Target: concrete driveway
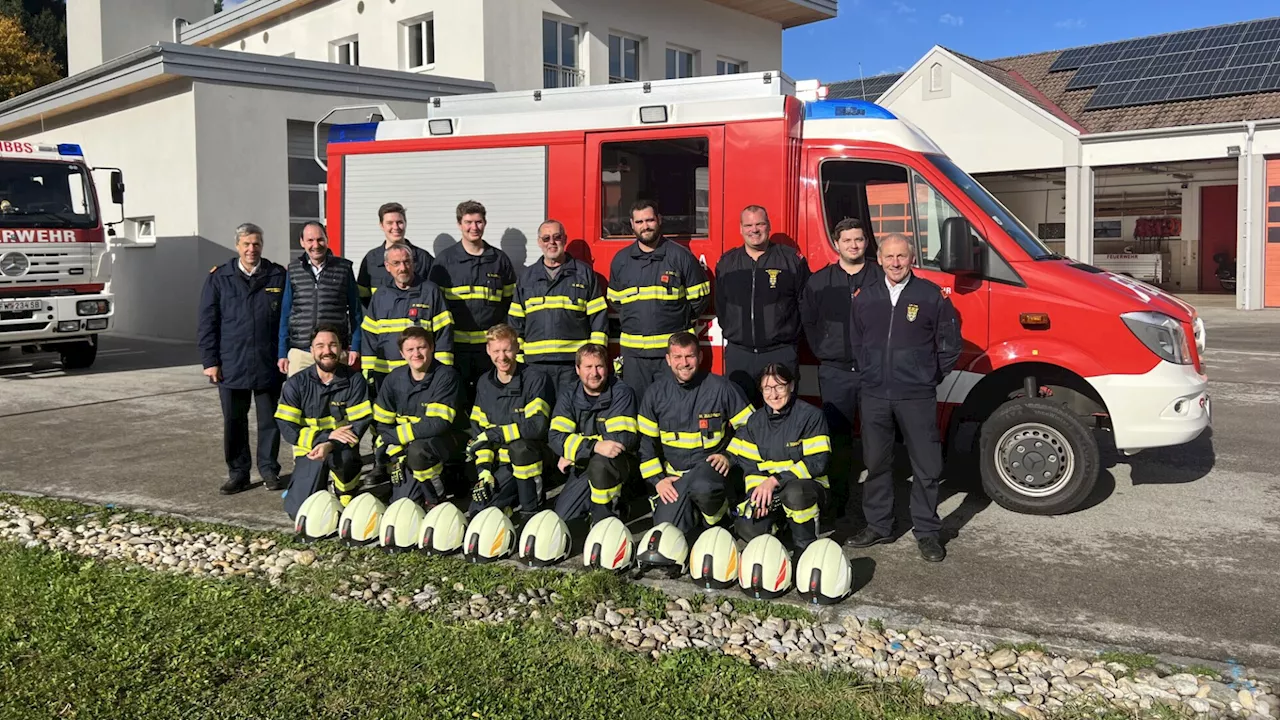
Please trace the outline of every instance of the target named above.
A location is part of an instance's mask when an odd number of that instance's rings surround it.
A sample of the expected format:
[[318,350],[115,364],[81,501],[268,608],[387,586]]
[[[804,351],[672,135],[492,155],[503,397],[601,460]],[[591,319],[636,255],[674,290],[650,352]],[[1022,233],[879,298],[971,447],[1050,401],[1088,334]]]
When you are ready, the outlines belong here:
[[[1011,514],[964,487],[944,483],[942,514],[952,536],[949,559],[939,566],[920,561],[910,536],[855,556],[861,586],[857,602],[888,607],[940,621],[1020,631],[1275,668],[1280,667],[1280,481],[1280,440],[1280,312],[1241,313],[1225,308],[1205,309],[1215,414],[1213,430],[1188,445],[1122,458],[1109,451],[1097,492],[1084,509],[1066,516],[1044,518]],[[174,512],[198,518],[221,519],[256,527],[287,526],[278,495],[260,488],[228,498],[216,493],[224,479],[218,395],[200,374],[194,347],[111,337],[104,340],[100,360],[91,372],[64,374],[51,356],[0,356],[0,431],[6,442],[0,461],[0,487]],[[837,537],[854,528],[838,527]]]

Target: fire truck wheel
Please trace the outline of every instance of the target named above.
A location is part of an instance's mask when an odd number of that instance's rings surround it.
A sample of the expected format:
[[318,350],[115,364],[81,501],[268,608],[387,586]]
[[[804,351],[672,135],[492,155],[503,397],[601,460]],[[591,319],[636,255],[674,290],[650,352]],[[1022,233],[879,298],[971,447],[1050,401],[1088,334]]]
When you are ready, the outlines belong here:
[[1099,449],[1088,426],[1062,406],[1045,400],[1021,398],[1002,404],[982,425],[980,444],[982,485],[989,497],[1004,508],[1026,514],[1050,515],[1067,513],[1079,507],[1091,493],[1098,478],[1100,463]]
[[84,369],[92,366],[96,359],[97,345],[96,339],[77,343],[60,346],[58,350],[63,368],[67,370]]

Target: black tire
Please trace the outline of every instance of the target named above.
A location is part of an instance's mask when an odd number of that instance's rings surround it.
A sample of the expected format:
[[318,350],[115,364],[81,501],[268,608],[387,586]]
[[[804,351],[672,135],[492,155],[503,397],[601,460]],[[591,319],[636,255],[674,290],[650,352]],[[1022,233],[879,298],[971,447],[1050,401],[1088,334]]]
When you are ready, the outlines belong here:
[[85,369],[90,367],[95,363],[98,345],[96,335],[85,341],[59,346],[58,350],[63,368],[67,370]]
[[[1042,399],[1019,398],[1002,404],[982,425],[979,444],[982,484],[987,496],[1004,508],[1020,513],[1042,515],[1064,514],[1076,509],[1088,498],[1098,479],[1100,468],[1100,451],[1089,427],[1062,406]],[[1014,480],[1015,472],[1032,478],[1032,483]],[[1035,462],[1032,472],[1027,472],[1023,459]]]

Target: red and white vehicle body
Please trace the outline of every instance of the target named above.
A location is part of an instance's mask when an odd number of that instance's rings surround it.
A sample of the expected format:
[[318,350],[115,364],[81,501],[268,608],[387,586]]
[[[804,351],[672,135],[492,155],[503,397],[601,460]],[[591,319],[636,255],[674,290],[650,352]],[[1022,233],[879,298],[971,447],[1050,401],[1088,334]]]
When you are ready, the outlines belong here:
[[[0,348],[20,347],[26,351],[59,351],[65,368],[88,367],[96,358],[97,334],[110,330],[114,311],[110,282],[110,249],[91,172],[78,145],[0,140]],[[122,203],[123,183],[118,170],[111,173],[113,201]]]
[[[572,239],[569,251],[606,274],[613,255],[632,241],[626,208],[641,195],[658,201],[667,235],[686,245],[712,270],[721,253],[740,244],[739,213],[748,204],[764,205],[771,217],[774,240],[797,247],[815,270],[837,260],[828,232],[843,217],[860,217],[877,233],[901,232],[916,241],[919,273],[948,291],[961,319],[964,348],[959,364],[938,389],[940,425],[952,458],[976,461],[989,495],[1008,508],[1035,513],[1065,512],[1083,503],[1099,474],[1100,456],[1094,430],[1107,428],[1120,452],[1187,443],[1208,427],[1210,408],[1202,360],[1204,329],[1193,308],[1152,286],[1054,255],[1030,231],[914,126],[875,104],[853,100],[799,100],[791,80],[779,72],[436,99],[426,119],[382,121],[329,128],[326,213],[334,248],[354,259],[382,240],[376,221],[376,206],[393,200],[407,206],[411,238],[435,252],[456,238],[454,208],[460,200],[478,199],[489,208],[488,239],[525,266],[539,257],[534,234],[544,217],[559,219]],[[722,342],[712,316],[703,335],[718,369]],[[802,394],[817,396],[816,371],[802,372]]]

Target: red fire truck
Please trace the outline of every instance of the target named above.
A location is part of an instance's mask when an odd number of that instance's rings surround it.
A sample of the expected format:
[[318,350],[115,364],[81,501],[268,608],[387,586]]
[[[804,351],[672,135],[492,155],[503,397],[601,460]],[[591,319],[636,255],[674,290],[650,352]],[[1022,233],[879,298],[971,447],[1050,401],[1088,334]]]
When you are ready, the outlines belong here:
[[[1086,501],[1101,470],[1096,430],[1108,431],[1120,453],[1187,443],[1209,426],[1210,403],[1202,364],[1204,326],[1191,306],[1149,285],[1055,255],[1010,212],[911,123],[874,104],[857,100],[800,100],[790,79],[776,71],[738,75],[549,90],[441,97],[432,101],[426,119],[402,120],[385,114],[374,122],[329,127],[326,213],[334,247],[354,259],[382,240],[375,209],[388,200],[406,205],[413,241],[436,251],[455,240],[454,206],[463,199],[480,199],[489,209],[487,238],[523,266],[539,258],[534,231],[546,216],[561,220],[572,239],[570,251],[607,274],[612,255],[632,242],[627,207],[640,196],[658,201],[667,235],[685,244],[711,269],[722,252],[740,244],[739,210],[753,203],[768,208],[776,240],[797,247],[817,270],[836,259],[828,233],[842,217],[861,217],[876,233],[903,232],[917,244],[917,273],[944,287],[961,316],[964,347],[959,365],[938,389],[939,419],[950,455],[977,464],[986,492],[1001,505],[1022,513],[1067,513]],[[717,366],[722,339],[712,316],[703,335]],[[815,372],[803,373],[802,394],[817,395]]]
[[[20,348],[25,352],[59,352],[65,369],[87,368],[96,360],[98,334],[110,330],[114,310],[110,284],[110,249],[92,175],[79,145],[0,140],[0,349]],[[110,172],[112,202],[122,205],[124,188],[121,172],[115,169],[100,168]]]

